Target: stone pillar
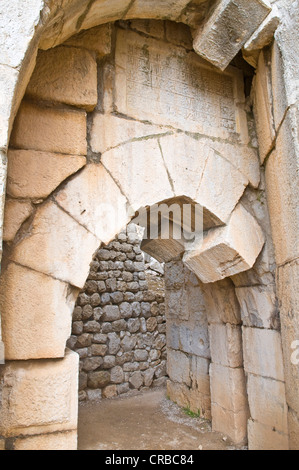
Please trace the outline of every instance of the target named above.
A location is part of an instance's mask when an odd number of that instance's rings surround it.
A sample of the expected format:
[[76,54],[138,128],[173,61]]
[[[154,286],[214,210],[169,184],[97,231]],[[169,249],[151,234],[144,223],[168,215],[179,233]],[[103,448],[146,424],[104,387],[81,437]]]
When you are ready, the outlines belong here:
[[217,283],[204,285],[209,326],[211,355],[212,361],[210,368],[212,411],[212,422],[213,430],[228,435],[236,444],[247,443],[247,422],[249,414],[245,375],[243,367],[242,340],[240,309],[235,294],[233,282],[228,279]]
[[203,295],[198,279],[183,265],[182,261],[178,260],[165,264],[165,293],[167,337],[167,366],[169,378],[168,385],[168,396],[176,403],[207,419],[211,419],[210,381],[209,376],[210,354],[207,318]]
[[[5,439],[5,449],[16,450],[77,450],[77,428],[78,408],[77,404],[78,392],[78,354],[67,350],[65,359],[32,361],[11,361],[2,366],[0,372],[0,389],[2,400],[2,405],[0,411],[0,435]],[[0,446],[4,447],[3,439],[1,437]]]
[[[299,88],[298,75],[299,60],[297,52],[299,41],[299,15],[298,2],[294,2],[283,10],[282,22],[275,35],[275,41],[267,57],[263,52],[260,57],[258,66],[255,99],[255,114],[258,125],[258,135],[263,149],[261,157],[266,169],[266,180],[268,200],[277,265],[277,283],[282,332],[287,402],[289,409],[289,421],[290,449],[299,449],[299,397],[297,392],[299,385],[299,370],[297,361],[292,361],[294,346],[299,338],[299,324],[298,320],[299,302],[298,282],[299,278],[299,214],[298,210],[299,192],[298,175],[299,137]],[[268,82],[265,88],[263,100],[258,99],[259,93],[259,84],[263,80]],[[265,104],[271,114],[270,118],[263,119]]]

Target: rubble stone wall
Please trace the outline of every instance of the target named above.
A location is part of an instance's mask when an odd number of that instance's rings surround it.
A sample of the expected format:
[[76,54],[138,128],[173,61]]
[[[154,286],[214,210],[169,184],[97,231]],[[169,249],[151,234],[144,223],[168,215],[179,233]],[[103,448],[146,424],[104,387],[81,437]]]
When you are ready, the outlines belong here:
[[[165,297],[163,266],[153,260],[146,263],[140,247],[142,233],[132,224],[119,234],[116,240],[98,250],[91,265],[91,269],[86,283],[78,298],[73,314],[72,335],[67,345],[80,355],[79,400],[97,400],[103,398],[110,398],[130,391],[164,385],[166,380],[166,348]],[[156,266],[156,270],[150,268]]]

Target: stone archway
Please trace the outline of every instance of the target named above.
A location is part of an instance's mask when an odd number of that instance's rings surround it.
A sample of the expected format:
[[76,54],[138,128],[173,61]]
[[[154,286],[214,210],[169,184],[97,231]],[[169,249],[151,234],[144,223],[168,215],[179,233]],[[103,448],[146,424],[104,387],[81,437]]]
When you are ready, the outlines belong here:
[[[222,225],[206,235],[203,244],[193,247],[186,255],[185,260],[205,282],[215,282],[227,277],[237,275],[253,266],[264,244],[264,238],[256,221],[240,201],[247,186],[258,188],[260,178],[256,151],[249,146],[245,109],[240,73],[230,69],[222,74],[196,58],[196,71],[202,69],[210,84],[216,83],[225,94],[225,105],[217,101],[221,115],[216,115],[216,122],[197,122],[196,109],[192,109],[195,117],[187,121],[186,116],[169,112],[157,112],[159,119],[155,123],[153,109],[144,109],[142,101],[123,101],[123,95],[116,96],[118,113],[96,114],[92,123],[93,133],[88,151],[86,147],[86,117],[84,111],[47,106],[43,110],[39,103],[26,101],[22,104],[11,141],[13,158],[16,162],[31,157],[26,152],[34,150],[42,158],[44,153],[76,155],[67,169],[56,160],[63,179],[59,177],[52,188],[40,188],[31,196],[21,197],[22,208],[25,212],[19,219],[20,224],[11,239],[5,258],[3,274],[3,328],[7,359],[12,361],[43,359],[47,361],[35,365],[28,362],[28,381],[38,382],[40,389],[33,392],[42,397],[47,382],[39,379],[42,368],[53,371],[53,381],[60,388],[61,368],[76,375],[76,359],[68,354],[63,361],[57,362],[50,359],[64,357],[65,342],[69,334],[70,312],[78,291],[85,281],[92,255],[100,242],[108,242],[130,219],[131,213],[143,206],[177,197],[186,197],[203,206]],[[65,432],[64,437],[74,439],[74,433],[66,434],[75,428],[75,412],[62,405],[65,414],[54,424],[57,404],[43,417],[38,407],[32,421],[18,422],[18,414],[13,416],[8,408],[3,411],[1,434],[7,437],[16,437],[21,434],[36,434],[36,425],[45,436],[39,438],[51,441],[56,433]],[[15,361],[7,364],[4,376],[4,395],[12,404],[10,387],[13,382],[16,405],[24,387],[24,372]],[[130,69],[124,62],[127,52],[122,50],[123,44],[137,33],[120,33],[116,70],[117,91],[125,82],[128,91]],[[113,231],[103,214],[103,203],[117,207],[117,224]],[[188,156],[188,167],[175,167],[180,155]],[[155,38],[145,39],[147,51],[155,51]],[[282,366],[279,362],[279,371],[270,376],[283,384]],[[271,338],[280,356],[280,338],[273,332]],[[112,123],[114,132],[118,129],[117,135],[100,133]],[[182,50],[179,54],[180,62],[191,67]],[[97,138],[100,134],[106,147],[98,149]],[[89,110],[90,103],[70,103]],[[34,206],[24,204],[26,198],[34,198]],[[147,164],[140,168],[140,153]],[[105,104],[112,104],[108,92]],[[248,326],[248,335],[257,333]],[[152,178],[159,189],[153,191]],[[248,240],[239,237],[244,233],[248,234]],[[66,400],[69,390],[60,398]],[[215,89],[207,93],[217,95]],[[215,125],[216,135],[210,131]],[[151,53],[145,59],[151,62]],[[267,375],[268,371],[262,371],[261,376]],[[101,162],[96,160],[101,152]],[[204,158],[197,161],[197,154]],[[30,391],[27,399],[33,399]],[[250,339],[259,342],[262,338]],[[93,131],[99,126],[100,132]],[[101,200],[101,212],[98,204]]]

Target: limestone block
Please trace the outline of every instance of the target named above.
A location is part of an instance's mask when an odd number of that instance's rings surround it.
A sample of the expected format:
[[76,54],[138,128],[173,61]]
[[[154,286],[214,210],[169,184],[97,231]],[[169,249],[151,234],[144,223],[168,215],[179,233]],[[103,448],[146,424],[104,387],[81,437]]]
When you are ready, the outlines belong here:
[[252,420],[250,419],[248,422],[248,436],[249,450],[263,451],[267,450],[270,451],[289,450],[289,440],[288,435],[279,432],[275,430],[272,426],[268,426]]
[[9,0],[4,0],[1,4],[2,15],[0,21],[0,37],[1,63],[16,68],[20,66],[34,34],[35,26],[40,22],[40,13],[44,6],[43,2],[40,0],[18,0],[12,4]]
[[186,324],[182,324],[179,328],[180,349],[184,352],[191,355],[197,355],[197,356],[209,359],[210,357],[210,350],[208,328],[207,323],[206,325],[203,320],[201,323],[195,323],[191,322]]
[[188,386],[192,385],[191,384],[190,375],[190,358],[185,354],[179,351],[168,349],[167,366],[167,371],[170,378],[172,381],[180,383],[184,383]]
[[295,413],[291,410],[289,410],[288,415],[288,420],[289,440],[290,450],[298,450],[299,448],[299,422],[298,418]]
[[213,363],[232,368],[242,367],[243,363],[242,342],[242,334],[241,327],[239,326],[229,324],[223,325],[213,324],[209,326],[211,357]]
[[238,69],[231,67],[224,73],[219,72],[195,54],[182,48],[159,41],[153,38],[144,38],[134,32],[119,30],[117,34],[115,79],[116,85],[115,105],[118,112],[138,120],[147,121],[161,125],[168,125],[178,129],[208,136],[220,138],[235,142],[239,141],[248,144],[248,131],[247,120],[243,105],[245,101],[243,75]]
[[136,30],[146,34],[146,35],[154,37],[158,39],[164,39],[165,35],[165,24],[164,22],[159,20],[139,19],[135,19],[135,20],[130,21],[131,29]]
[[47,51],[40,51],[37,57],[37,61],[35,69],[27,88],[26,95],[34,99],[52,101],[66,104],[92,111],[97,104],[98,99],[97,86],[97,64],[94,56],[91,52],[73,47],[65,47],[61,46]]
[[190,393],[189,389],[185,384],[181,383],[171,382],[173,381],[169,380],[167,382],[167,395],[171,401],[172,401],[177,404],[181,407],[188,408],[190,405],[189,396],[190,398]]
[[[133,213],[139,209],[146,206],[150,206],[166,199],[170,199],[174,196],[162,158],[157,140],[146,140],[144,141],[132,142],[122,146],[121,148],[116,148],[105,153],[102,158],[102,162],[129,200]],[[153,192],[153,181],[156,189]]]
[[157,260],[161,263],[167,263],[176,258],[184,253],[185,249],[185,244],[183,239],[179,240],[170,238],[168,239],[163,239],[160,238],[156,239],[146,239],[142,241],[141,247],[142,251],[146,253]]
[[166,20],[165,23],[165,32],[166,40],[172,43],[187,48],[185,49],[193,50],[193,43],[191,31],[189,26],[180,22],[180,24]]
[[213,140],[205,137],[199,141],[210,147],[225,159],[231,163],[233,167],[239,171],[250,183],[254,188],[258,188],[261,180],[260,163],[257,150],[248,146],[235,143],[235,144],[227,142]]
[[115,21],[120,19],[123,17],[132,1],[130,0],[114,0],[112,3],[111,0],[96,0],[91,6],[87,12],[82,24],[82,29],[88,29],[98,25]]
[[219,432],[229,437],[234,443],[239,444],[245,444],[247,441],[247,421],[249,416],[247,412],[241,411],[235,414],[233,411],[225,409],[213,402],[211,407],[212,419],[212,430],[215,432]]
[[254,421],[270,426],[276,429],[276,431],[288,434],[288,410],[285,395],[285,384],[274,380],[248,374],[247,385],[248,394],[251,417]]
[[262,0],[256,0],[249,2],[242,0],[237,3],[232,0],[221,0],[213,10],[210,16],[205,22],[203,26],[199,28],[195,36],[193,46],[195,51],[201,56],[223,71],[226,68],[242,47],[264,20],[271,10],[270,3]]
[[30,202],[21,202],[11,199],[7,199],[5,207],[4,222],[3,241],[12,241],[19,229],[23,223],[33,212],[33,208]]
[[[18,76],[18,71],[6,66],[0,65],[0,78],[1,98],[0,121],[0,148],[3,149],[7,147],[8,136],[11,124],[10,123],[11,106],[17,84]],[[0,51],[3,51],[2,47]]]
[[279,332],[272,330],[259,329],[255,328],[243,327],[243,343],[244,365],[246,372],[274,379],[280,381],[284,382],[284,371],[282,355],[281,336]]
[[29,149],[66,154],[79,155],[87,155],[86,128],[86,116],[85,112],[62,109],[42,108],[36,105],[24,101],[21,106],[17,117],[15,121],[11,139],[11,143],[12,147],[22,149]]
[[126,206],[127,201],[119,188],[105,168],[102,164],[90,164],[79,174],[75,178],[68,182],[65,186],[55,197],[58,204],[83,226],[84,226],[99,239],[106,243],[111,241],[129,221]]
[[272,10],[246,43],[245,42],[244,49],[247,53],[262,49],[265,47],[270,45],[273,40],[274,34],[280,23],[280,14],[279,10],[274,3]]
[[22,265],[69,283],[79,288],[83,288],[89,272],[89,265],[92,260],[93,255],[101,241],[88,231],[54,203],[49,201],[38,209],[33,220],[30,233],[27,237],[22,239],[14,248],[11,254],[11,259],[16,262]]
[[257,72],[255,80],[254,105],[254,112],[259,145],[259,150],[261,162],[263,164],[266,157],[268,155],[274,144],[275,134],[274,120],[272,112],[272,104],[271,79],[270,70],[268,64],[268,58],[266,52],[262,51],[259,58]]
[[5,439],[1,438],[0,439],[0,451],[6,450],[5,449]]
[[202,284],[202,288],[204,295],[207,314],[209,324],[218,323],[229,323],[232,325],[237,325],[241,324],[241,317],[240,306],[237,299],[234,285],[230,279],[225,279],[225,280],[210,284]]
[[232,212],[238,203],[248,184],[247,178],[229,162],[220,154],[213,151],[210,156],[206,164],[203,176],[201,179],[199,188],[195,200],[197,202],[219,218],[223,223],[227,222]]
[[128,141],[147,137],[157,135],[157,137],[170,131],[169,130],[160,126],[156,126],[132,120],[121,118],[117,116],[100,114],[101,113],[94,113],[91,132],[91,147],[94,153],[103,153],[108,150],[128,142]]
[[196,246],[196,241],[184,255],[184,261],[189,269],[193,271],[200,279],[203,283],[215,282],[238,273],[246,271],[252,267],[261,251],[265,241],[263,233],[260,227],[254,218],[239,204],[234,211],[228,223],[227,227],[215,229],[208,233],[203,239],[203,241]]
[[126,18],[135,18],[158,19],[165,18],[173,20],[177,20],[180,15],[189,2],[191,0],[147,0],[145,3],[144,0],[135,0],[126,15]]
[[56,432],[73,431],[77,429],[78,407],[78,366],[79,358],[77,354],[68,349],[64,359],[56,360],[29,361],[23,362],[11,362],[6,364],[1,371],[2,406],[0,412],[0,433],[7,437],[21,435],[25,436]]
[[101,59],[111,53],[112,43],[112,34],[113,28],[111,24],[106,24],[84,31],[74,36],[73,36],[64,43],[65,45],[83,48],[96,53],[97,59]]
[[282,264],[299,256],[299,243],[298,239],[299,225],[299,214],[298,210],[299,198],[299,188],[297,178],[294,178],[298,167],[299,144],[298,140],[299,124],[299,105],[290,108],[286,115],[278,135],[275,149],[267,161],[266,170],[267,197],[270,215],[277,264]]
[[199,392],[199,390],[191,388],[189,391],[189,410],[197,414],[202,418],[211,421],[212,418],[211,413],[211,399],[209,395],[205,395]]
[[191,198],[195,200],[199,187],[207,161],[211,157],[213,150],[208,146],[203,144],[199,141],[184,134],[176,134],[161,138],[160,143],[162,150],[163,157],[173,183],[175,194],[177,196],[187,195]]
[[166,290],[165,294],[166,314],[167,318],[170,322],[175,320],[182,321],[189,321],[190,313],[188,307],[188,295],[187,291],[183,288],[175,290]]
[[299,403],[298,388],[299,384],[298,371],[298,357],[299,346],[297,342],[299,338],[299,323],[297,314],[299,306],[298,286],[299,278],[299,262],[297,260],[278,269],[278,296],[280,300],[280,312],[282,327],[282,338],[284,358],[287,401],[290,408],[299,415]]
[[192,388],[198,390],[198,392],[206,396],[210,396],[210,380],[209,371],[210,361],[211,360],[199,357],[193,355],[191,358],[191,362],[190,375],[192,383]]
[[283,10],[282,24],[275,33],[276,39],[273,45],[272,72],[272,80],[274,100],[274,111],[276,130],[280,126],[281,122],[288,107],[294,104],[298,101],[299,93],[298,71],[299,63],[299,58],[295,51],[298,45],[299,29],[299,11],[295,4]]
[[251,287],[242,287],[236,288],[236,294],[240,304],[243,324],[245,326],[261,328],[273,328],[277,319],[278,313],[278,306],[274,286],[253,286]]
[[56,153],[39,152],[32,150],[9,150],[8,157],[8,173],[7,192],[10,196],[18,198],[34,198],[39,199],[48,197],[60,184],[71,175],[75,173],[86,164],[86,158],[82,156],[65,155]]
[[72,451],[77,450],[77,431],[72,431],[68,432],[62,432],[50,434],[41,434],[37,436],[33,436],[20,438],[16,439],[14,443],[14,450],[25,451]]
[[237,368],[233,369],[228,367],[224,367],[218,364],[212,363],[210,367],[211,395],[212,405],[214,403],[223,409],[231,411],[234,413],[242,412],[246,415],[248,415],[248,402],[246,390],[245,374],[243,368]]
[[68,285],[45,275],[11,263],[2,273],[0,299],[1,307],[3,339],[5,346],[6,360],[18,360],[63,357],[67,340],[71,333],[72,314],[77,294],[71,292]]

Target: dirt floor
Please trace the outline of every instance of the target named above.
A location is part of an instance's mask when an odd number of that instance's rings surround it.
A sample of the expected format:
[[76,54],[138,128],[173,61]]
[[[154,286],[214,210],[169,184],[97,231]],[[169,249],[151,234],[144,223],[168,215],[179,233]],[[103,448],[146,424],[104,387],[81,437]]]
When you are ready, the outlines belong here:
[[211,432],[210,423],[202,419],[190,417],[179,407],[167,399],[165,389],[157,389],[152,391],[148,391],[137,394],[130,394],[121,398],[107,399],[97,403],[89,403],[81,404],[79,410],[79,450],[236,450],[228,438],[218,433]]

